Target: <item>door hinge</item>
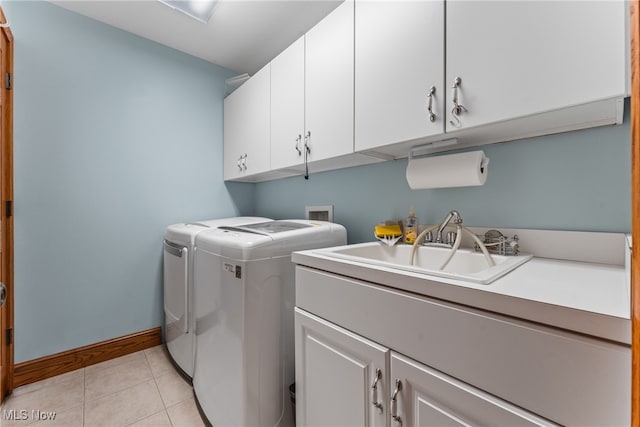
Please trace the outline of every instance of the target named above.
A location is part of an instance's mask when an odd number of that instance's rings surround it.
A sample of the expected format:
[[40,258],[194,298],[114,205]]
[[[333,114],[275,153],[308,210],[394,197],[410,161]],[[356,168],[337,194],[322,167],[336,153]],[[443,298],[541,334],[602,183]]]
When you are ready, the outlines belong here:
[[5,84],[6,82],[5,86],[7,90],[11,90],[12,88],[13,82],[13,78],[12,73],[7,72],[6,75]]
[[13,330],[12,328],[8,328],[7,330],[6,328],[6,345],[12,345],[13,343]]
[[10,200],[5,202],[5,216],[8,218],[12,216],[12,201]]

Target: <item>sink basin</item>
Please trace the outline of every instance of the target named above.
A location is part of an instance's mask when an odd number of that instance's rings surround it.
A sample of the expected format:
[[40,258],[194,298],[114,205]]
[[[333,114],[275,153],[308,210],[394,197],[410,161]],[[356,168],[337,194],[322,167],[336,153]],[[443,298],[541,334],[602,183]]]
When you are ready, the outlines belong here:
[[404,245],[388,246],[378,242],[371,242],[333,248],[322,249],[315,252],[326,256],[423,274],[483,284],[489,284],[531,259],[532,255],[503,256],[499,255],[491,255],[496,265],[489,267],[482,253],[466,249],[458,249],[452,259],[444,270],[438,270],[449,255],[451,249],[438,247],[422,246],[418,247],[414,261],[414,265],[409,265],[412,245]]

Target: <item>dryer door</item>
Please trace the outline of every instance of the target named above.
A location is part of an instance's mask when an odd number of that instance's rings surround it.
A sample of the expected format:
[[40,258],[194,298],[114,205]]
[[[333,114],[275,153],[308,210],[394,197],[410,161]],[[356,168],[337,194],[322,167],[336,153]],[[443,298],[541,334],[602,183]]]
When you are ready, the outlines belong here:
[[189,254],[188,248],[165,240],[164,243],[164,303],[166,334],[166,338],[167,342],[171,341],[176,337],[188,332],[188,276]]

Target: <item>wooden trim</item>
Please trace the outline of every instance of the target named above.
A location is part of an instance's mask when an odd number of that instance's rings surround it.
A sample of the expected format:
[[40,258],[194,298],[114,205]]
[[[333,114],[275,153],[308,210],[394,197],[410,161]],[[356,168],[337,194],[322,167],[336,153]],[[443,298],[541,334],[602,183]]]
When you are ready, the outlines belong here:
[[[0,235],[2,240],[0,243],[2,264],[0,268],[0,279],[7,287],[7,298],[3,308],[0,312],[3,317],[1,323],[4,330],[0,331],[0,339],[5,340],[6,329],[14,327],[14,235],[13,215],[8,218],[2,207],[7,200],[13,201],[13,90],[7,90],[4,86],[0,88],[3,92],[1,125],[2,133],[0,148],[0,208],[2,212]],[[1,382],[0,401],[13,389],[14,351],[13,343],[7,345],[3,342],[0,354],[3,378]],[[4,38],[3,43],[3,58],[4,68],[1,73],[8,72],[13,74],[14,39],[10,28],[6,27],[0,33],[0,37]],[[0,22],[8,22],[0,6]]]
[[[11,30],[10,27],[3,27],[2,29],[9,42],[13,42],[14,38]],[[0,23],[7,23],[8,21],[5,14],[1,7],[0,8]]]
[[16,364],[14,374],[14,386],[17,387],[58,375],[135,352],[162,344],[162,329],[158,327],[129,335],[108,340],[44,357]]
[[631,34],[631,134],[632,167],[631,176],[632,202],[631,218],[632,236],[634,248],[631,261],[632,339],[632,379],[631,426],[640,427],[640,107],[640,12],[639,8],[640,4],[638,0],[630,0]]

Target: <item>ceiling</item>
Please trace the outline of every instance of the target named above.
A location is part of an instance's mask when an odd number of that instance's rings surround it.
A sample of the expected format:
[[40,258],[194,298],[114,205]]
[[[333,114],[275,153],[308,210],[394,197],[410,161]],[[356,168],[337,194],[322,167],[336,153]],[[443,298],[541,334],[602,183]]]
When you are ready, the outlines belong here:
[[131,1],[117,0],[105,1],[101,0],[50,0],[53,4],[203,59],[239,73],[253,74],[338,6],[344,0],[220,0],[216,6],[212,17],[207,24],[201,23],[154,0]]

